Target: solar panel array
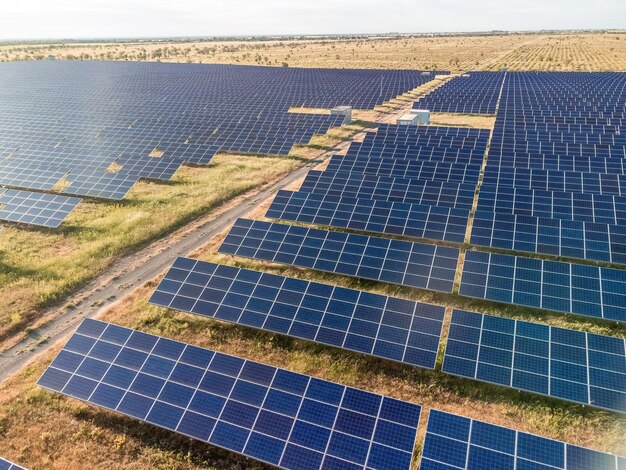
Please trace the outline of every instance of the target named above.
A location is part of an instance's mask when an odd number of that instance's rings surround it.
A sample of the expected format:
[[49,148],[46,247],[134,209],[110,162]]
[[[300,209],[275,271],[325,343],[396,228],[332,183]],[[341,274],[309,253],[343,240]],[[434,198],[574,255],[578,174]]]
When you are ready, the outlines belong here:
[[40,379],[40,386],[89,403],[285,469],[302,470],[328,468],[396,470],[410,469],[421,408],[417,405],[262,364],[99,321],[85,319]]
[[413,104],[414,109],[424,109],[437,112],[476,114],[495,114],[500,93],[506,74],[502,72],[470,72],[454,78],[429,93]]
[[568,400],[574,402],[626,413],[626,344],[624,339],[553,327],[545,325],[458,310],[453,310],[442,371],[447,373]]
[[326,195],[318,193],[298,192],[281,190],[277,194],[267,212],[266,217],[370,232],[463,243],[467,227],[469,210],[422,204],[417,204]]
[[444,292],[452,292],[453,285],[459,254],[458,249],[376,237],[323,230],[244,219],[238,219],[219,248],[220,253],[286,264],[378,281]]
[[66,194],[116,200],[122,199],[139,179],[169,180],[182,163],[205,164],[219,151],[284,155],[289,153],[294,144],[307,143],[313,135],[342,124],[343,116],[288,112],[291,107],[329,108],[339,105],[370,108],[432,80],[434,73],[426,75],[416,71],[301,69],[221,65],[148,63],[48,61],[0,64],[0,185],[30,190],[49,191],[56,189]]
[[626,270],[607,268],[589,265],[569,263],[474,251],[466,251],[459,294],[465,296],[598,318],[620,322],[626,322]]
[[508,73],[505,81],[477,208],[477,219],[471,238],[473,243],[485,246],[621,264],[625,263],[624,215],[626,136],[621,131],[626,115],[626,73],[541,73]]
[[323,284],[179,257],[159,285],[149,302],[153,304],[299,338],[409,364],[434,369],[444,316],[444,308],[422,303]]
[[54,228],[58,227],[75,208],[80,203],[80,199],[77,198],[18,190],[0,188],[0,221],[12,222]]
[[626,226],[611,225],[555,219],[481,211],[477,211],[474,216],[471,244],[510,250],[549,254],[563,257],[626,264]]
[[0,470],[25,470],[24,468],[2,458],[0,458]]
[[626,459],[609,454],[541,437],[531,434],[435,410],[430,410],[420,466],[420,470],[495,469],[539,469],[581,470],[585,469],[604,470],[622,470],[626,465]]

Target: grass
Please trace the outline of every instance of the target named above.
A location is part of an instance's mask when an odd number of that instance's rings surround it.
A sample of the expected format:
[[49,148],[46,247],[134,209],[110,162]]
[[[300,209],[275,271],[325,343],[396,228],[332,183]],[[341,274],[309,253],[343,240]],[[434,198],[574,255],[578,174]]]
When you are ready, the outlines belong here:
[[5,228],[0,237],[0,338],[23,329],[36,319],[38,310],[59,300],[109,266],[113,260],[208,212],[240,194],[291,171],[301,163],[300,159],[283,157],[267,158],[228,155],[215,157],[209,166],[202,168],[182,167],[169,183],[155,183],[143,181],[137,184],[126,199],[118,203],[85,201],[79,207],[57,231],[30,229]]

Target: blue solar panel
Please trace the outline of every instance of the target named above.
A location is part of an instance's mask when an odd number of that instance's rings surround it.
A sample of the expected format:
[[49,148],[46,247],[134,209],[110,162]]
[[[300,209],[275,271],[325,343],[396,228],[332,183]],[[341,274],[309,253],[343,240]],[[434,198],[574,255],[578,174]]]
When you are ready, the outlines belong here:
[[202,441],[284,469],[304,470],[325,468],[398,470],[410,468],[420,414],[420,406],[232,356],[87,318],[83,322],[37,383],[45,388]]
[[243,219],[238,219],[218,250],[221,253],[281,263],[367,279],[444,292],[452,291],[459,253],[459,249],[375,237],[337,232]]
[[2,458],[0,458],[0,470],[25,470],[24,468]]
[[47,191],[59,185],[63,193],[116,200],[123,198],[140,178],[168,180],[183,163],[207,164],[217,152],[226,151],[253,154],[287,155],[295,144],[308,143],[314,134],[322,134],[343,122],[344,116],[288,112],[291,107],[331,108],[340,104],[369,109],[432,80],[437,72],[422,73],[408,70],[352,70],[188,64],[85,61],[32,61],[0,65],[0,157],[4,161],[0,170],[0,185]]
[[17,190],[0,188],[0,220],[3,221],[54,228],[58,227],[65,219],[76,207],[80,203],[80,199],[76,198]]
[[626,264],[626,226],[599,224],[584,222],[532,217],[528,216],[489,212],[478,210],[475,214],[472,229],[471,244],[510,250],[549,254],[565,257]]
[[431,369],[435,367],[445,308],[422,303],[349,289],[183,258],[178,258],[149,301],[153,304],[312,341]]
[[447,373],[559,398],[586,405],[626,413],[626,344],[624,339],[593,334],[458,310],[453,310],[442,371]]
[[477,72],[473,71],[454,78],[421,98],[413,105],[414,109],[426,109],[434,112],[476,114],[495,114],[498,100],[506,74],[501,72]]
[[464,243],[469,214],[469,210],[426,205],[332,196],[318,193],[296,192],[282,190],[276,195],[265,217],[373,232],[462,243]]
[[466,252],[459,295],[471,297],[592,317],[626,323],[626,270],[611,269],[587,265],[568,263],[473,251]]
[[472,164],[423,161],[406,160],[389,158],[379,158],[371,159],[360,157],[349,157],[333,156],[325,172],[361,173],[399,178],[445,181],[477,184],[481,168],[481,163]]
[[504,186],[482,185],[480,189],[477,210],[522,215],[554,219],[573,220],[602,224],[617,225],[626,225],[626,198],[619,196],[533,190]]
[[456,470],[460,469],[475,470],[490,469],[513,470],[546,470],[550,469],[569,470],[623,470],[626,459],[612,455],[572,445],[523,432],[435,410],[430,410],[428,424],[420,466],[420,470]]
[[397,178],[355,173],[335,172],[328,173],[313,170],[308,173],[299,191],[312,192],[337,196],[422,204],[468,209],[472,209],[476,185],[472,183],[463,184],[451,182]]
[[484,184],[499,186],[509,186],[537,190],[582,193],[606,195],[626,196],[626,175],[612,174],[575,172],[571,171],[547,170],[503,167],[488,164],[484,173]]

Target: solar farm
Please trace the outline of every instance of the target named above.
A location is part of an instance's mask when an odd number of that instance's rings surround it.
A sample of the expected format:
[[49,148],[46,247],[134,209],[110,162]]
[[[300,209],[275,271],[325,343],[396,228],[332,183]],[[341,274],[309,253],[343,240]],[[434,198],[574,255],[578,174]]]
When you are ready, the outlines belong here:
[[[626,470],[626,72],[367,70],[128,62],[31,61],[0,65],[0,240],[64,238],[97,221],[100,213],[138,205],[136,194],[186,191],[178,178],[230,163],[241,173],[254,161],[265,161],[254,182],[205,209],[210,225],[177,224],[207,234],[203,244],[150,252],[126,270],[136,270],[137,284],[131,288],[108,278],[122,293],[89,306],[71,305],[59,317],[18,319],[2,338],[7,352],[26,340],[33,346],[33,361],[0,384],[0,457],[0,468],[126,468],[342,470],[554,469]],[[430,120],[408,124],[402,118],[426,112]],[[217,183],[203,183],[197,190],[209,198]],[[491,120],[492,128],[471,126],[477,118]],[[57,322],[58,335],[37,334]],[[140,207],[158,215],[158,202]],[[294,149],[305,149],[313,156],[294,157]],[[0,275],[12,269],[0,256]]]

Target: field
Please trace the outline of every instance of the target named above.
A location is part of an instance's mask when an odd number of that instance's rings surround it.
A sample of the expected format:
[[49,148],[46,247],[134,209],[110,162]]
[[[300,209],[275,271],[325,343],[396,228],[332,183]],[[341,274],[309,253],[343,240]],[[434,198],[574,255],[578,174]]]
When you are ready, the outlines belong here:
[[[382,116],[378,111],[356,111],[357,124],[332,131],[326,136],[316,136],[310,145],[295,148],[290,157],[219,155],[206,167],[181,167],[170,183],[139,182],[122,203],[84,201],[58,231],[8,227],[0,235],[0,346],[10,344],[41,323],[41,311],[52,305],[61,305],[69,313],[74,306],[67,302],[73,292],[119,259],[198,219],[215,217],[259,186],[277,180],[342,141],[351,138],[384,119],[392,123],[395,116]],[[422,370],[337,349],[151,306],[146,302],[159,281],[144,279],[145,283],[102,313],[102,320],[372,391],[445,411],[625,456],[626,416],[456,377],[437,371]],[[226,63],[299,67],[409,68],[439,70],[576,70],[626,70],[626,33],[584,34],[413,37],[386,39],[218,42],[37,45],[0,45],[0,60],[34,60],[52,56],[65,60],[141,60],[177,62]],[[104,468],[213,470],[270,468],[221,450],[37,388],[35,383],[62,345],[55,345],[15,376],[0,384],[0,454],[29,468],[48,469]],[[592,319],[493,303],[286,266],[217,254],[217,250],[229,227],[190,257],[443,305],[448,323],[453,307],[622,338],[626,337],[626,326]],[[432,124],[493,128],[495,117],[433,113]],[[378,109],[399,111],[413,101],[406,96]],[[250,218],[262,219],[270,201],[256,207]],[[419,443],[425,431],[426,412],[421,419]],[[437,85],[438,81],[422,86],[421,93]],[[440,350],[439,367],[446,340],[444,336]],[[298,190],[299,181],[284,189]],[[417,468],[418,447],[413,468]]]
[[44,59],[50,56],[64,60],[139,60],[177,62],[216,63],[302,67],[364,68],[444,70],[497,70],[505,66],[512,70],[548,70],[583,71],[626,70],[626,33],[572,34],[522,34],[479,36],[453,36],[381,38],[347,40],[343,39],[227,42],[154,42],[102,44],[58,44],[0,45],[0,61]]
[[[402,366],[352,353],[182,313],[178,313],[147,305],[147,299],[155,287],[154,281],[140,289],[103,315],[104,320],[277,366],[404,399],[424,405],[574,443],[621,454],[626,452],[623,436],[626,431],[626,419],[611,413],[453,377],[442,373]],[[100,468],[125,466],[135,469],[223,469],[266,468],[228,453],[80,403],[39,389],[34,384],[54,355],[49,353],[0,388],[0,437],[0,453],[36,468],[67,469],[79,465]],[[311,271],[234,258],[215,254],[222,237],[217,237],[211,244],[193,255],[202,259],[409,298],[435,302],[510,317],[520,318],[605,334],[625,335],[624,328],[613,328],[604,323],[539,313],[514,307],[504,308],[455,296],[418,291]],[[261,217],[264,208],[260,207],[255,217]]]

